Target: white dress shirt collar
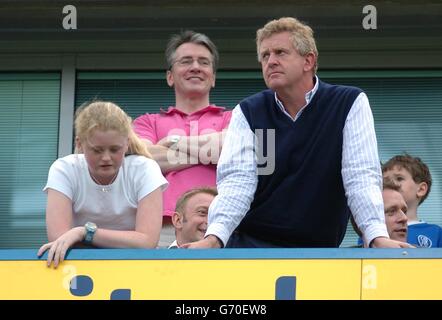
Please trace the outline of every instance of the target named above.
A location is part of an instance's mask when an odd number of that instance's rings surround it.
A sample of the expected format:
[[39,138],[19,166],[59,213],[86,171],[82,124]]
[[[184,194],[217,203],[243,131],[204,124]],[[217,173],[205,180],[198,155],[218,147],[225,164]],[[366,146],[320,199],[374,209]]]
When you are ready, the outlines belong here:
[[176,240],[173,241],[175,242],[172,242],[170,246],[169,245],[168,249],[174,249],[179,248],[179,247]]
[[318,89],[319,84],[318,77],[317,78],[316,74],[314,78],[315,84],[312,90],[308,91],[305,95],[305,99],[306,103],[298,112],[294,118],[287,112],[282,102],[278,98],[276,92],[274,94],[276,102],[278,106],[284,114],[286,114],[292,121],[296,121],[299,118],[303,111],[308,105],[317,91]]

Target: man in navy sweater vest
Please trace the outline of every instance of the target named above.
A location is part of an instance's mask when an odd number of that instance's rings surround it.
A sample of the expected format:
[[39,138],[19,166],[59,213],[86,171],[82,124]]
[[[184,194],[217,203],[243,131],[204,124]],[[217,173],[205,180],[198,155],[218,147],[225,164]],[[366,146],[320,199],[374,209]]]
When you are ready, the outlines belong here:
[[382,179],[372,115],[367,96],[358,88],[332,85],[320,81],[316,75],[318,55],[312,29],[294,18],[283,18],[269,22],[257,32],[257,51],[265,82],[269,89],[245,99],[235,108],[217,168],[217,185],[219,194],[212,203],[209,210],[209,225],[204,239],[184,246],[189,248],[246,247],[338,247],[343,239],[351,212],[362,234],[365,245],[373,247],[410,247],[407,243],[389,239],[384,217],[381,189]]

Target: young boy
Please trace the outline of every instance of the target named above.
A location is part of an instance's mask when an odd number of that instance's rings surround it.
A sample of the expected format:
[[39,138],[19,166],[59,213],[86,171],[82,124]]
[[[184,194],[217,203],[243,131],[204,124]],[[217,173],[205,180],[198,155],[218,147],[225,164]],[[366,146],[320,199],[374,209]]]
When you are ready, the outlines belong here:
[[442,228],[434,224],[429,224],[419,219],[417,215],[418,206],[427,198],[430,192],[432,181],[431,175],[428,166],[419,158],[405,154],[395,156],[386,162],[382,167],[383,176],[389,178],[399,184],[401,187],[400,191],[404,198],[408,207],[407,215],[408,219],[408,243],[422,247],[428,248],[435,247],[442,247]]

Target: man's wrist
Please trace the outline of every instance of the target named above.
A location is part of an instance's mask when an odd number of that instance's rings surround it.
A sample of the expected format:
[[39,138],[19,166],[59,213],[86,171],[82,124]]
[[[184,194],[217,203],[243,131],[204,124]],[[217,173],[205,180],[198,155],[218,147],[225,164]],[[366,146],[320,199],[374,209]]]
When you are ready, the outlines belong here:
[[370,243],[368,247],[371,248],[373,248],[376,243],[374,242],[378,242],[381,239],[389,239],[389,238],[381,236],[374,238]]
[[214,248],[222,248],[223,246],[223,244],[221,240],[216,236],[212,234],[210,236],[209,234],[206,238],[209,242],[211,247]]

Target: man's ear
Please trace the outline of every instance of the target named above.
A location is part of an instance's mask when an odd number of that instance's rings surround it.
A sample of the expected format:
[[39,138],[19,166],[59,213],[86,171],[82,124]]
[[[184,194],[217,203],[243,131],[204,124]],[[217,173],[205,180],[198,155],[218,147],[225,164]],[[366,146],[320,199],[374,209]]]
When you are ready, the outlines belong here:
[[173,87],[174,83],[173,75],[171,71],[169,69],[166,73],[166,77],[167,83],[170,87]]
[[310,52],[304,57],[305,61],[304,66],[304,71],[306,71],[306,72],[314,70],[317,58],[315,54],[313,52]]
[[427,194],[428,190],[428,184],[425,182],[421,182],[418,187],[417,196],[420,200],[421,199]]
[[183,216],[182,214],[178,212],[174,212],[172,216],[172,222],[176,230],[177,229],[181,229],[183,225]]

